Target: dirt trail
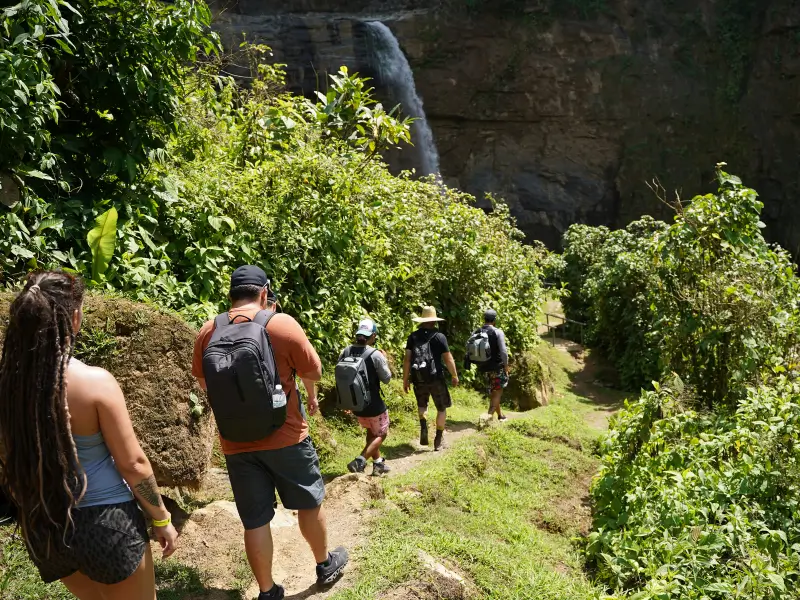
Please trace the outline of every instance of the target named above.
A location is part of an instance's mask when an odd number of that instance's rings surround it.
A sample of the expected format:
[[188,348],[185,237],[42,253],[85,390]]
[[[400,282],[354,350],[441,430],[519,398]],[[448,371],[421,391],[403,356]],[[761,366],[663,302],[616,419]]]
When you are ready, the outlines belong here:
[[586,352],[583,347],[578,344],[568,340],[556,338],[556,348],[570,356],[573,362],[573,371],[570,376],[571,384],[571,391],[592,406],[593,410],[585,415],[587,424],[596,429],[607,430],[610,417],[620,408],[628,394],[624,392],[611,388],[608,379],[613,379],[612,369],[594,354]]
[[[181,546],[175,557],[179,562],[196,568],[208,578],[203,582],[207,592],[197,600],[230,600],[236,592],[243,592],[247,600],[258,597],[258,588],[252,577],[244,554],[243,531],[234,502],[216,501],[188,516],[182,528]],[[341,581],[331,589],[317,590],[313,557],[299,530],[296,514],[280,507],[272,524],[274,547],[274,579],[285,586],[287,600],[324,599],[354,582],[356,569],[352,561]],[[326,485],[326,510],[331,546],[342,545],[352,551],[364,543],[364,525],[371,514],[370,501],[383,497],[383,489],[377,479],[365,474],[348,474],[335,479]],[[570,374],[572,391],[593,408],[585,413],[588,425],[601,430],[607,429],[610,416],[619,408],[625,395],[609,388],[603,380],[607,371],[602,362],[573,342],[556,338],[556,347],[571,357]],[[416,451],[410,455],[387,461],[392,469],[390,477],[409,472],[424,462],[441,454],[413,443]],[[215,469],[206,484],[206,493],[213,498],[233,498],[225,471]],[[447,428],[443,453],[458,440],[476,432],[488,417],[483,417],[478,423]],[[564,498],[564,509],[577,513],[587,510],[584,497]],[[554,304],[550,309],[556,313],[560,307]],[[508,414],[512,418],[520,416],[517,412]]]
[[[182,524],[180,547],[174,558],[208,575],[204,582],[207,592],[197,600],[230,600],[233,592],[242,591],[248,600],[258,597],[258,588],[252,578],[244,554],[243,531],[234,502],[224,500],[215,502],[194,512]],[[287,600],[316,599],[321,600],[353,583],[356,566],[351,562],[343,579],[332,588],[325,590],[317,589],[313,557],[299,530],[296,514],[280,507],[272,524],[274,547],[274,579],[285,587]],[[383,497],[383,490],[378,480],[366,474],[348,474],[337,478],[326,485],[326,511],[331,546],[343,545],[352,552],[364,541],[364,523],[371,514],[370,501]],[[387,461],[392,469],[390,477],[408,472],[428,460],[445,452],[458,440],[479,430],[477,424],[447,428],[443,452],[433,452],[432,446],[424,448],[414,441],[415,452],[410,455]],[[232,497],[227,476],[221,469],[214,469],[206,483],[205,492],[212,497]],[[519,413],[508,413],[512,419]]]

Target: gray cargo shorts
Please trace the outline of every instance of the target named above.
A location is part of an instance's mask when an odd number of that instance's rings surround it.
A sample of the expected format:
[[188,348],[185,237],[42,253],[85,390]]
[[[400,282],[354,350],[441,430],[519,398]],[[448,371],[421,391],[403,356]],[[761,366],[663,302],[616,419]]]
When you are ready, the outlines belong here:
[[298,444],[280,449],[248,452],[226,456],[227,468],[237,509],[245,529],[256,529],[270,523],[275,514],[277,492],[284,507],[291,510],[303,510],[316,508],[322,504],[325,492],[317,454],[310,437]]

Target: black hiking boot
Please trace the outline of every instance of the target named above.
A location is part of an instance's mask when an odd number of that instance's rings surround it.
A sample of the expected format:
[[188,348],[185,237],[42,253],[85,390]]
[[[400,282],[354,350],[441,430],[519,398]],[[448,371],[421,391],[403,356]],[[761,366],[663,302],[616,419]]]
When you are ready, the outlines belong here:
[[258,600],[283,600],[285,597],[285,591],[283,587],[277,584],[274,584],[272,589],[267,592],[261,592],[258,597]]
[[387,473],[391,471],[391,469],[386,463],[384,459],[379,462],[373,462],[373,467],[372,476],[379,476]]
[[438,429],[434,440],[434,449],[435,451],[439,451],[441,449],[443,441],[443,431]]
[[426,424],[425,426],[421,427],[420,432],[420,438],[419,442],[421,446],[428,446],[429,444],[428,429]]
[[366,459],[360,456],[359,456],[347,465],[348,470],[352,473],[361,473],[365,470],[367,463]]
[[509,418],[505,415],[501,415],[498,417],[498,421],[502,422],[507,420]]
[[340,546],[329,553],[328,557],[327,564],[318,564],[316,568],[317,580],[318,586],[327,586],[336,582],[342,575],[349,558],[346,549]]

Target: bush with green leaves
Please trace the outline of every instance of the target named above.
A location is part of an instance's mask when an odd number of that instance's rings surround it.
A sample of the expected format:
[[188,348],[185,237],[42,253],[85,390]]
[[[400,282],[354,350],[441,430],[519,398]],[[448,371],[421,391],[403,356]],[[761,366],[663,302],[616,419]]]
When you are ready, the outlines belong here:
[[[24,255],[16,260],[15,269],[37,264],[60,264],[89,275],[98,285],[177,310],[197,324],[226,306],[230,272],[241,263],[256,263],[266,268],[286,310],[297,317],[321,352],[332,358],[352,336],[354,324],[367,313],[379,322],[381,345],[399,350],[411,326],[411,315],[425,304],[437,305],[457,352],[487,305],[498,309],[512,349],[530,348],[537,342],[537,316],[542,297],[539,265],[544,249],[524,245],[506,206],[498,201],[489,215],[474,206],[474,198],[434,182],[392,176],[379,156],[382,151],[409,139],[410,120],[402,120],[375,101],[365,80],[343,70],[332,78],[329,92],[313,101],[281,92],[284,74],[279,65],[264,65],[265,48],[244,46],[242,60],[251,62],[253,83],[246,88],[223,76],[224,62],[207,62],[183,83],[186,93],[175,108],[175,129],[164,152],[119,195],[88,207],[75,201],[24,205],[13,217],[13,242]],[[49,211],[46,224],[30,205]]]
[[564,236],[565,247],[561,277],[567,291],[562,300],[567,316],[587,323],[585,335],[588,344],[598,347],[617,368],[623,388],[638,389],[659,378],[660,372],[658,345],[654,338],[653,296],[658,284],[650,252],[657,234],[667,228],[665,224],[646,216],[621,230],[611,231],[604,227],[572,225]]
[[760,216],[763,205],[755,191],[744,186],[740,179],[718,168],[719,193],[697,197],[686,207],[681,207],[676,222],[657,238],[653,253],[659,285],[655,295],[656,332],[662,363],[666,369],[676,372],[693,387],[709,408],[724,404],[733,409],[747,386],[758,384],[763,366],[797,362],[800,285],[788,252],[763,240]]
[[735,413],[698,411],[688,408],[680,383],[648,392],[614,418],[609,434],[601,444],[602,468],[593,485],[594,527],[586,542],[587,558],[601,580],[622,597],[640,600],[726,600],[732,598],[800,598],[800,425],[800,384],[792,377],[780,376],[747,392]]
[[765,242],[759,217],[762,206],[756,193],[718,166],[719,193],[697,197],[687,206],[678,204],[674,225],[636,224],[636,232],[604,232],[594,238],[592,250],[581,246],[580,239],[569,239],[574,249],[564,262],[585,278],[574,286],[591,323],[592,336],[605,349],[623,348],[630,362],[647,355],[657,367],[653,377],[670,383],[644,392],[640,400],[627,406],[613,422],[601,449],[603,466],[592,487],[595,525],[585,547],[588,558],[601,580],[623,598],[650,599],[796,598],[800,573],[800,456],[797,443],[800,415],[797,344],[800,288],[788,253]]
[[180,96],[185,95],[187,64],[202,54],[216,53],[218,41],[209,29],[210,11],[202,1],[186,0],[164,3],[153,0],[22,0],[17,4],[0,9],[0,189],[0,230],[7,233],[0,241],[0,277],[7,280],[32,268],[56,263],[77,268],[80,256],[88,250],[84,241],[94,219],[111,205],[111,199],[132,196],[134,185],[148,170],[153,159],[164,156],[164,147],[176,130]]
[[619,231],[576,225],[565,233],[562,276],[568,293],[563,304],[569,317],[588,321],[588,342],[604,350],[617,367],[625,388],[647,387],[669,372],[677,372],[708,406],[724,403],[734,405],[745,384],[754,384],[762,367],[776,360],[790,360],[797,338],[797,306],[800,290],[791,260],[784,250],[768,245],[761,233],[760,212],[763,206],[754,190],[745,187],[737,177],[728,174],[718,168],[719,193],[696,197],[686,206],[676,204],[676,220],[670,226],[646,217]]

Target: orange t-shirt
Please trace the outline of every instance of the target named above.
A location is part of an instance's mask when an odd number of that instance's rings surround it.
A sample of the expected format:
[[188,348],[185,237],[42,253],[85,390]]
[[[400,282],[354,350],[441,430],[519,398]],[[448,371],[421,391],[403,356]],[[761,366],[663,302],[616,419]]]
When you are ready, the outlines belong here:
[[[285,424],[266,438],[253,442],[232,442],[220,437],[222,450],[227,455],[264,450],[272,450],[287,447],[302,442],[308,435],[308,425],[301,412],[299,392],[293,377],[294,372],[301,378],[316,379],[316,374],[322,368],[318,355],[300,326],[295,319],[288,315],[280,313],[272,318],[267,326],[282,385],[287,394],[287,412]],[[215,327],[213,320],[205,323],[201,329],[195,342],[192,367],[192,374],[199,379],[204,379],[202,361],[203,353],[208,345]],[[259,309],[251,307],[245,307],[241,309],[231,309],[228,314],[232,319],[241,316],[253,319]]]

